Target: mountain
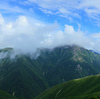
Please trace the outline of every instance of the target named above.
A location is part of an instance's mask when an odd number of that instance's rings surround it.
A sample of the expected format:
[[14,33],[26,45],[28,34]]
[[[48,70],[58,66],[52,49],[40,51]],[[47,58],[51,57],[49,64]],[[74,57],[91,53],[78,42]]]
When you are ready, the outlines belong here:
[[35,60],[33,61],[28,57],[24,55],[17,55],[14,60],[13,58],[12,61],[9,55],[11,54],[12,50],[13,49],[8,48],[4,49],[1,52],[5,54],[2,56],[6,56],[2,59],[1,58],[0,65],[0,89],[8,92],[11,94],[15,93],[13,94],[19,99],[33,99],[33,97],[37,96],[39,93],[43,91],[47,88],[48,88],[48,84],[44,77],[41,73],[40,68],[38,65],[39,64],[36,64]]
[[67,81],[78,78],[82,78],[86,76],[98,74],[100,73],[100,55],[90,51],[84,48],[74,45],[72,46],[63,46],[57,47],[53,49],[38,49],[36,53],[34,54],[19,54],[14,56],[14,49],[10,48],[1,49],[0,52],[0,89],[4,91],[6,91],[11,94],[14,94],[19,99],[32,99],[42,92],[48,88],[53,86],[64,82]]
[[100,99],[100,75],[94,75],[96,76],[91,76],[83,78],[73,80],[65,82],[65,83],[60,84],[48,89],[35,98],[36,99]]
[[1,90],[0,91],[0,99],[18,99],[12,95],[11,95],[8,93]]
[[44,54],[39,56],[38,59],[42,60],[45,63],[42,63],[42,65],[44,72],[43,70],[44,75],[46,78],[50,86],[50,87],[64,82],[70,80],[77,78],[81,78],[89,75],[94,75],[100,73],[100,55],[98,54],[96,54],[88,50],[78,46],[73,45],[75,46],[64,46],[58,47],[50,51],[50,50],[45,51],[45,53]]

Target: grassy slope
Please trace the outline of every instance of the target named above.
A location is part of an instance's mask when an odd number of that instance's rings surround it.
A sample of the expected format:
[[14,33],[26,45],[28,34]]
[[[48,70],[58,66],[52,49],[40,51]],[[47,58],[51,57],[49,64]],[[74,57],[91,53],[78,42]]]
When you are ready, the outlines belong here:
[[8,93],[1,90],[0,91],[0,99],[18,99],[16,98],[13,96],[12,96]]
[[91,76],[79,79],[72,80],[64,83],[62,84],[60,84],[49,89],[48,89],[41,94],[37,97],[34,99],[98,99],[100,98],[96,98],[99,96],[100,92],[100,75],[96,75],[98,76]]

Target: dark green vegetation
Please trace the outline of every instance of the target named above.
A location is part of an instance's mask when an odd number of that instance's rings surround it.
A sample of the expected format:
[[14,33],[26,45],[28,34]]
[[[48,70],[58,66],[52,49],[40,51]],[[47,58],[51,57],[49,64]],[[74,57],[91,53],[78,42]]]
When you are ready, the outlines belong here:
[[18,99],[8,93],[1,90],[0,91],[0,99]]
[[67,81],[77,78],[81,78],[89,75],[92,75],[100,73],[100,55],[98,54],[96,54],[90,51],[80,47],[76,46],[64,46],[62,47],[58,47],[54,49],[51,51],[47,51],[43,53],[43,54],[39,56],[37,60],[42,60],[41,65],[43,68],[44,75],[46,78],[50,86],[50,87],[64,82]]
[[[5,56],[5,58],[1,60],[0,67],[0,89],[1,89],[10,93],[11,94],[13,94],[14,93],[17,98],[20,99],[32,99],[41,92],[45,90],[47,87],[48,89],[48,84],[45,79],[40,70],[40,68],[37,63],[36,65],[35,59],[33,62],[29,57],[23,55],[19,56],[15,56],[17,57],[13,60],[11,60],[9,56],[8,54],[6,58]],[[10,51],[9,50],[12,50],[10,49],[8,49],[8,51],[10,54]]]
[[73,80],[69,81],[66,82],[53,87],[49,89],[48,89],[41,94],[37,97],[34,99],[100,99],[100,75],[96,75],[98,76],[91,76],[83,78]]
[[[11,94],[14,94],[19,99],[32,99],[42,92],[46,89],[53,86],[73,79],[80,78],[90,75],[94,75],[100,73],[100,55],[80,47],[76,46],[63,46],[61,47],[57,47],[51,50],[50,49],[46,49],[38,50],[38,51],[40,55],[36,58],[36,55],[28,55],[30,54],[24,55],[15,55],[17,56],[13,59],[12,60],[13,50],[14,49],[8,48],[0,50],[0,57],[2,57],[0,60],[0,89],[4,91],[6,91]],[[35,57],[35,58],[31,58],[34,57]]]

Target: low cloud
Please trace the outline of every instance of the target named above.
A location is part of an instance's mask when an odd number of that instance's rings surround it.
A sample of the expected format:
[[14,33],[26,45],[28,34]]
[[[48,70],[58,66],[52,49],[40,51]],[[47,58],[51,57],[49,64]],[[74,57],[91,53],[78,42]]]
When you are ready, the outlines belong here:
[[100,47],[99,49],[98,45],[100,42],[100,40],[99,39],[95,39],[95,35],[91,36],[92,35],[88,36],[79,29],[76,31],[75,32],[74,27],[66,24],[65,27],[64,31],[60,30],[59,26],[60,25],[56,22],[52,24],[47,24],[37,20],[29,18],[25,16],[19,16],[15,21],[9,22],[7,23],[5,19],[4,19],[2,15],[0,15],[0,48],[11,47],[17,50],[20,50],[20,54],[21,52],[25,53],[32,52],[32,53],[36,51],[37,48],[53,48],[57,46],[66,45],[70,45],[74,44],[85,47],[86,48],[92,49],[97,51],[100,52]]

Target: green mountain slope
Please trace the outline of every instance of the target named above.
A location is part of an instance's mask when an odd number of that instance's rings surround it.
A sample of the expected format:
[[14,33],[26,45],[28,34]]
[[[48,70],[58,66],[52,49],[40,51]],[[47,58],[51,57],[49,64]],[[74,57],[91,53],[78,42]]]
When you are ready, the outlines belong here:
[[43,55],[43,53],[37,58],[43,61],[42,65],[44,74],[44,75],[46,78],[50,86],[53,86],[64,82],[70,80],[77,78],[81,78],[89,75],[92,75],[100,73],[100,55],[98,54],[96,54],[90,51],[80,47],[76,46],[61,46],[63,47],[58,47],[54,49],[51,52],[50,50],[46,51]]
[[38,68],[38,64],[37,66],[34,61],[30,60],[30,58],[26,56],[20,55],[22,56],[18,56],[17,55],[16,60],[11,61],[9,57],[7,57],[3,59],[2,60],[0,66],[0,88],[5,91],[9,92],[11,94],[15,93],[15,96],[19,99],[32,99],[47,88],[48,88],[48,84],[47,82],[41,73],[39,69],[36,68]]
[[60,84],[49,89],[48,89],[41,94],[37,97],[34,99],[100,99],[100,75],[96,75],[98,76],[91,76],[83,78],[73,80],[66,82],[62,84]]
[[0,99],[17,99],[17,98],[13,96],[8,93],[1,90],[0,91]]
[[[100,73],[100,55],[85,49],[81,47],[75,46],[61,46],[53,49],[39,49],[39,54],[41,54],[37,58],[34,56],[36,55],[16,55],[15,58],[12,58],[14,53],[12,48],[8,48],[2,49],[0,51],[0,88],[1,90],[9,92],[11,94],[13,94],[13,92],[18,99],[32,99],[42,92],[48,88],[53,86],[73,79],[80,78],[90,75],[94,75]],[[36,58],[34,58],[31,57],[35,57]]]

